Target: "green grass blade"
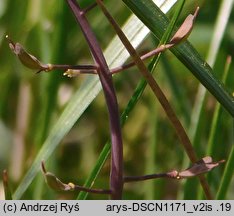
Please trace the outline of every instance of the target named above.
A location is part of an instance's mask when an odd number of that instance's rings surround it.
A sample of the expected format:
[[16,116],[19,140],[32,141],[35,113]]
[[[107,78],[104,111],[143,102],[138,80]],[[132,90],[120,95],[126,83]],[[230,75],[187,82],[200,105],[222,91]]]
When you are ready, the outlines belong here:
[[181,86],[176,78],[176,74],[174,72],[173,67],[170,62],[169,57],[168,59],[166,55],[162,55],[161,61],[165,74],[166,77],[172,92],[173,92],[173,97],[175,98],[174,102],[179,114],[180,113],[186,128],[188,126],[190,122],[191,112],[191,107],[186,97],[185,96],[183,86]]
[[[98,158],[96,163],[89,176],[86,180],[84,184],[85,187],[91,187],[92,185],[95,181],[102,168],[106,161],[110,153],[111,149],[111,145],[110,141],[108,141],[103,148]],[[82,200],[83,200],[87,199],[88,193],[86,192],[80,192],[77,198],[77,199]]]
[[[146,151],[147,159],[145,162],[145,173],[147,174],[154,173],[158,165],[156,163],[156,154],[158,146],[158,140],[157,142],[158,136],[158,132],[159,122],[158,113],[159,109],[158,108],[158,104],[156,104],[154,98],[150,101],[149,105],[150,104],[151,113],[149,117],[150,129],[150,134],[151,134],[147,149]],[[156,191],[156,181],[152,180],[144,183],[144,199],[149,200],[153,200],[160,196],[160,191],[159,193],[157,189]]]
[[100,84],[97,77],[90,77],[80,88],[71,99],[71,100],[53,128],[45,142],[36,157],[32,165],[24,177],[17,189],[13,195],[13,199],[20,199],[23,194],[30,184],[40,169],[40,164],[42,160],[47,160],[59,144],[59,143],[63,138],[69,131],[87,107],[96,96],[95,92],[93,92],[93,89],[97,90],[101,90]]
[[[208,53],[207,60],[209,64],[213,67],[217,57],[218,51],[220,47],[230,15],[231,11],[231,5],[232,5],[234,1],[232,0],[224,0],[221,5],[219,11],[215,26],[215,27],[210,46]],[[201,135],[201,130],[203,130],[204,118],[205,113],[204,112],[206,104],[206,99],[207,93],[208,93],[204,87],[200,84],[197,94],[194,108],[192,112],[191,123],[189,131],[190,131],[191,139],[193,140],[193,144],[197,151],[202,152],[199,150],[203,147],[201,145],[200,147],[201,140],[200,133]],[[186,199],[193,198],[190,196],[196,194],[195,189],[197,192],[197,185],[195,180],[188,180],[185,186],[186,190],[184,192],[184,198]],[[208,155],[212,155],[210,151],[208,151]]]
[[169,24],[166,29],[166,30],[161,39],[159,44],[162,45],[160,44],[165,44],[169,39],[172,34],[173,31],[175,27],[175,25],[178,19],[180,14],[181,14],[184,4],[185,4],[185,0],[179,0],[177,3],[177,7]]
[[[177,47],[170,49],[176,56],[193,74],[216,98],[233,117],[234,115],[234,100],[232,96],[225,89],[220,81],[213,75],[212,70],[208,64],[203,60],[199,54],[193,47],[189,42],[185,42]],[[137,16],[154,34],[157,38],[161,38],[169,22],[167,17],[162,12],[152,1],[148,0],[135,1],[133,0],[122,0]]]
[[[216,22],[214,32],[209,49],[207,58],[207,62],[213,67],[216,60],[219,48],[221,44],[230,15],[231,11],[231,6],[234,2],[234,0],[224,0],[220,8],[220,9]],[[202,115],[203,113],[206,100],[205,100],[207,93],[205,89],[201,84],[198,89],[197,96],[196,95],[197,101],[195,102],[195,106],[192,113],[192,123],[190,127],[190,133],[192,140],[197,141],[197,139],[199,143],[199,134],[198,129],[201,128],[202,122]]]
[[[219,189],[217,194],[216,197],[217,200],[222,200],[226,198],[226,195],[232,179],[233,178],[234,168],[233,163],[234,165],[234,148],[232,144],[231,154],[230,152],[230,154],[224,171],[223,178],[221,180]],[[233,129],[234,127],[234,120],[233,122]]]
[[[219,129],[218,125],[222,122],[220,122],[221,112],[221,108],[220,104],[217,104],[215,108],[213,120],[212,121],[210,133],[207,148],[207,155],[213,155],[215,152],[215,147],[217,143],[215,143],[215,140],[219,137],[217,137],[219,133]],[[231,74],[232,70],[230,70],[231,62],[231,60],[230,55],[227,59],[226,65],[224,71],[222,79],[224,83],[227,83],[229,77],[230,78],[231,78]]]
[[[216,140],[218,140],[219,131],[220,129],[219,125],[221,124],[221,118],[222,108],[220,104],[216,104],[216,105],[212,121],[211,126],[211,128],[208,142],[207,149],[207,155],[215,155],[215,152],[219,152]],[[230,65],[231,63],[230,58],[229,58],[226,65],[223,76],[223,82],[226,83],[231,74]],[[209,173],[208,176],[208,182],[210,182],[210,186],[212,184],[212,180],[214,177],[213,173]],[[228,187],[228,179],[224,180],[224,184],[226,184],[226,190]],[[202,197],[203,199],[201,191],[199,191],[199,196],[200,200]],[[222,189],[222,196],[225,194],[224,191],[228,191]],[[220,183],[220,188],[222,187]],[[230,179],[229,180],[230,182]]]
[[[56,97],[58,93],[59,87],[62,81],[62,75],[56,71],[45,78],[47,80],[43,80],[41,84],[42,84],[42,108],[39,119],[41,120],[38,125],[35,139],[35,143],[37,144],[38,149],[40,149],[41,145],[45,140],[50,130],[52,122],[52,117],[57,107],[57,97]],[[54,42],[52,50],[53,50],[50,62],[62,62],[64,57],[63,51],[64,49],[64,41],[67,41],[67,34],[66,34],[68,26],[67,27],[68,18],[67,18],[70,11],[64,6],[66,5],[65,1],[58,2],[58,14],[60,15],[61,21],[54,30],[54,35],[53,42]],[[43,189],[43,183],[42,185],[43,178],[38,177],[37,184],[38,185],[37,190],[34,191],[33,197],[40,200]],[[43,30],[40,28],[40,34],[42,35]],[[47,42],[43,41],[42,44]],[[45,49],[48,50],[48,48]]]

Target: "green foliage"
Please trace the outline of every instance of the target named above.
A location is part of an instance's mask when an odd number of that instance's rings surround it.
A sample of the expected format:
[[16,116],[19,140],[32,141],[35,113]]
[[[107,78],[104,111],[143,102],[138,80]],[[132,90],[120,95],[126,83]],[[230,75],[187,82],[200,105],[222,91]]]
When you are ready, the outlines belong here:
[[[57,71],[35,75],[34,72],[24,67],[11,52],[4,35],[9,34],[12,40],[20,42],[26,49],[44,63],[65,64],[92,64],[92,58],[70,11],[64,1],[24,0],[18,8],[18,1],[0,1],[0,63],[1,67],[0,80],[0,132],[2,139],[0,143],[0,172],[7,168],[10,187],[13,194],[13,199],[76,199],[77,192],[58,193],[48,188],[40,171],[40,164],[43,159],[48,170],[52,170],[64,182],[72,182],[82,185],[92,185],[96,188],[109,188],[109,164],[108,155],[111,144],[104,145],[109,138],[108,118],[99,81],[95,75],[84,75],[71,79],[62,76],[63,71]],[[156,78],[192,139],[194,133],[188,130],[194,122],[191,108],[199,106],[198,84],[202,83],[212,87],[215,97],[208,93],[203,102],[203,115],[197,131],[195,149],[199,157],[206,156],[208,151],[215,160],[228,159],[227,165],[223,164],[211,172],[208,179],[214,196],[219,199],[234,199],[234,192],[228,189],[233,188],[233,117],[221,106],[216,109],[217,99],[231,112],[234,108],[225,91],[219,84],[224,70],[227,56],[231,54],[233,43],[231,23],[234,19],[228,15],[226,28],[223,32],[212,72],[218,80],[209,74],[197,75],[198,80],[186,69],[188,62],[181,62],[168,51],[162,55],[156,70]],[[187,160],[173,129],[148,87],[144,90],[146,83],[136,97],[138,104],[133,103],[131,98],[136,86],[143,85],[138,71],[134,68],[113,76],[121,113],[127,104],[131,104],[131,116],[128,109],[124,116],[123,138],[124,142],[124,171],[126,175],[138,175],[163,172],[174,169],[181,170],[187,167]],[[196,199],[200,189],[182,181],[168,180],[163,179],[129,184],[125,186],[124,199],[179,199],[183,198]],[[213,28],[218,9],[221,5],[212,4],[211,0],[202,3],[194,29],[189,39],[193,47],[191,52],[196,54],[189,69],[195,74],[204,73],[196,59],[196,55],[205,56],[214,33]],[[111,68],[122,65],[129,57],[98,7],[89,12],[88,17],[101,44],[105,49],[105,55]],[[158,41],[151,35],[146,38],[145,26],[137,22],[133,29],[131,13],[126,5],[133,11],[138,8],[126,0],[124,4],[118,4],[114,1],[104,1],[119,24],[127,23],[124,30],[132,43],[139,48],[139,53],[153,49]],[[153,25],[153,14],[145,13],[141,6],[137,14],[140,18],[145,14],[145,22]],[[78,199],[106,199],[107,196],[79,193]],[[186,43],[172,50],[180,60],[185,53]],[[234,78],[229,75],[225,87],[229,93],[233,91]],[[186,5],[180,20],[196,9]],[[162,30],[159,37],[162,37],[167,24],[158,22]],[[83,7],[88,6],[92,1],[81,1]],[[218,124],[211,124],[213,118],[218,118]],[[4,192],[1,186],[0,198],[4,198]],[[170,16],[175,13],[176,7],[172,8]],[[144,0],[134,1],[144,5]],[[213,112],[219,108],[219,116]],[[207,21],[206,17],[213,17],[214,19]],[[188,197],[186,193],[191,194],[191,190],[193,195]]]

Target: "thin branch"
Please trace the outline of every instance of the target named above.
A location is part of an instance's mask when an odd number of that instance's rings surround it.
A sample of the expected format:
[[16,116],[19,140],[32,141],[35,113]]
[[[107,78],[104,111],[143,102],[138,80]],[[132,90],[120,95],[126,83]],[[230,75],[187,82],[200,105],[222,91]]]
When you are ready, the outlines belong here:
[[175,169],[174,171],[166,173],[153,174],[141,176],[128,176],[124,177],[124,183],[126,183],[138,181],[142,181],[155,179],[160,178],[172,178],[177,179],[178,173]]
[[[87,64],[87,68],[83,68],[79,66],[76,66],[68,65],[63,68],[60,68],[59,64],[57,68],[58,69],[62,69],[66,70],[64,73],[65,76],[71,77],[75,77],[81,74],[97,74],[97,68],[96,70],[94,65],[92,68],[92,65],[88,66]],[[170,44],[162,45],[147,53],[141,56],[141,60],[145,60],[153,56],[157,55],[162,52],[172,47],[178,44],[176,43],[172,44]],[[131,68],[131,67],[135,66],[135,62],[133,61],[128,63],[112,69],[110,69],[110,73],[113,74],[115,74],[127,69]]]
[[[111,190],[107,189],[97,189],[87,188],[82,186],[76,185],[75,184],[73,190],[80,191],[89,192],[87,193],[102,194],[111,194]],[[70,182],[69,184],[71,184]]]
[[[141,56],[140,58],[142,61],[147,59],[153,56],[157,55],[162,52],[176,45],[176,43],[174,44],[170,44],[162,45],[151,51]],[[135,66],[136,65],[134,61],[133,61],[131,62],[130,62],[121,66],[111,69],[111,73],[113,74],[118,73],[121,71],[128,69],[131,67]]]
[[[8,35],[6,37],[7,41],[8,40],[10,48],[11,48],[13,52],[17,55],[19,59],[25,66],[29,68],[39,70],[35,73],[39,73],[43,71],[48,72],[50,72],[54,70],[65,70],[64,75],[70,77],[75,77],[81,74],[97,74],[98,66],[96,65],[71,65],[65,64],[67,65],[53,64],[45,64],[41,62],[34,56],[26,51],[20,43],[15,43],[10,39]],[[176,45],[176,43],[171,44],[169,43],[170,44],[162,45],[151,51],[141,56],[141,60],[144,60],[155,55],[157,55],[162,52]],[[110,69],[110,73],[113,74],[118,73],[129,68],[133,66],[135,66],[135,62],[131,62],[112,69]]]
[[185,170],[179,172],[176,170],[170,171],[170,172],[155,174],[140,176],[130,176],[124,177],[124,182],[142,181],[160,178],[170,178],[179,180],[181,179],[194,177],[210,171],[216,167],[220,164],[225,162],[224,160],[216,161],[218,162],[213,162],[213,159],[209,156],[207,156],[203,158],[195,163],[190,167]]
[[[85,72],[86,71],[90,71],[88,72],[86,73],[92,73],[91,71],[94,71],[92,72],[97,74],[97,69],[99,68],[95,65],[87,65],[89,64],[83,65],[66,65],[54,64],[50,64],[50,70],[57,70],[55,69],[64,70],[72,69],[77,70],[81,70]],[[48,72],[50,71],[45,71]]]

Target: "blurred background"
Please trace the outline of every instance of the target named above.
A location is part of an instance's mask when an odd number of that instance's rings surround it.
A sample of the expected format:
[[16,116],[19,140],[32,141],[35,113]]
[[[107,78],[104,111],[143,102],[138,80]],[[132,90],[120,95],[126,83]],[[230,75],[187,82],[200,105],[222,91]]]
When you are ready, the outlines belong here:
[[[35,72],[23,66],[9,48],[4,35],[8,34],[12,40],[20,43],[32,54],[45,63],[64,64],[89,64],[93,63],[88,47],[76,22],[64,0],[28,0],[20,1],[0,0],[0,7],[0,144],[0,172],[7,168],[11,190],[15,190],[29,168],[53,126],[74,93],[88,75],[82,75],[72,79],[62,76],[63,71],[35,74]],[[137,105],[134,109],[123,129],[124,151],[124,172],[128,175],[139,175],[169,171],[173,169],[181,170],[187,168],[186,158],[183,150],[171,125],[150,89],[146,88],[145,92]],[[82,185],[95,164],[99,154],[109,137],[109,127],[105,102],[102,91],[87,109],[51,156],[48,163],[51,171],[65,182],[72,182]],[[168,51],[162,57],[156,71],[157,80],[191,137],[193,133],[191,125],[192,110],[196,104],[196,97],[199,83],[185,67]],[[179,22],[198,5],[201,7],[195,26],[189,40],[204,58],[206,58],[220,6],[222,1],[205,0],[207,1],[190,1],[185,6]],[[162,180],[139,182],[125,185],[124,192],[124,199],[183,199],[186,181]],[[215,140],[216,146],[215,153],[211,156],[216,160],[227,159],[233,140],[233,119],[223,108]],[[120,113],[124,109],[141,77],[136,67],[114,76],[114,83],[118,97]],[[205,104],[205,111],[198,132],[196,150],[199,158],[205,156],[216,102],[215,98],[208,93]],[[232,13],[227,26],[214,66],[214,71],[217,77],[222,78],[227,56],[233,55],[234,39],[234,13]],[[107,47],[115,33],[98,8],[94,8],[88,15],[89,20],[103,49]],[[44,181],[34,181],[24,195],[23,199],[75,199],[78,194],[74,192],[60,193],[50,190]],[[105,3],[116,20],[121,26],[132,13],[121,1],[106,0]],[[107,188],[109,184],[109,174],[110,168],[108,160],[94,184],[95,188]],[[158,43],[150,34],[138,49],[139,53],[145,53],[153,49]],[[224,168],[224,164],[212,171],[212,190],[216,193]],[[226,84],[228,91],[233,92],[234,81],[232,73]],[[93,0],[79,0],[80,4],[85,7],[91,4]],[[89,195],[87,199],[106,199],[107,196]],[[234,190],[230,190],[226,199],[234,199]],[[0,179],[0,198],[4,199],[3,187]],[[174,9],[167,15],[171,17]],[[196,199],[192,194],[190,198]],[[36,178],[42,178],[41,174]]]

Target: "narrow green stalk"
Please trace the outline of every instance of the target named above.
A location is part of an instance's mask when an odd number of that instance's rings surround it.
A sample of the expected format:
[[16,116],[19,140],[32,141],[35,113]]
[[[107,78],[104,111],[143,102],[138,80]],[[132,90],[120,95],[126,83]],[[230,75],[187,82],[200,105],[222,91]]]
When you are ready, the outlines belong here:
[[218,200],[228,199],[227,198],[226,196],[231,182],[231,181],[233,177],[234,169],[234,165],[233,167],[234,161],[234,145],[233,147],[234,139],[234,119],[233,121],[233,136],[232,145],[228,160],[227,161],[223,175],[222,180],[221,178],[220,186],[217,193],[216,198]]
[[[159,109],[158,108],[158,104],[154,104],[154,100],[152,97],[152,100],[150,100],[149,104],[151,111],[149,116],[150,132],[149,146],[147,146],[146,155],[145,168],[145,172],[146,174],[151,173],[155,173],[155,170],[157,170],[156,158],[157,146],[158,142],[157,135],[159,124],[158,117],[158,113]],[[157,195],[158,197],[158,189],[157,191],[155,187],[156,182],[154,181],[144,182],[145,187],[144,188],[144,198],[148,200],[154,200]]]
[[[232,0],[223,0],[219,10],[216,22],[214,31],[208,53],[207,57],[207,61],[210,66],[213,67],[215,63],[221,43],[223,38],[228,21],[231,11],[232,5],[234,1]],[[193,142],[195,149],[199,150],[203,147],[200,146],[201,140],[200,134],[202,133],[204,121],[205,111],[206,102],[207,102],[206,98],[208,93],[202,84],[199,84],[198,91],[196,97],[194,109],[192,110],[191,119],[191,124],[189,129],[189,133]],[[184,198],[187,199],[193,199],[197,191],[198,185],[193,179],[187,181],[185,185]]]
[[[218,138],[219,132],[220,127],[219,126],[221,122],[221,118],[222,108],[220,104],[218,102],[215,107],[213,118],[212,120],[210,133],[208,141],[207,150],[207,155],[213,155],[218,151],[214,151],[218,148],[215,148],[220,144],[216,142],[217,138]],[[224,70],[223,79],[222,77],[223,83],[226,83],[231,74],[231,70],[229,70],[230,68],[231,60],[230,55],[227,59],[227,62]],[[212,184],[212,180],[214,177],[215,176],[211,173],[209,173],[208,176],[208,181],[210,184],[210,185]],[[199,194],[199,199],[202,199],[203,197],[201,191],[199,190],[198,196]],[[220,186],[221,188],[221,183]],[[227,183],[226,181],[225,183]],[[224,144],[225,146],[225,143]]]
[[[60,74],[55,72],[55,73],[49,75],[48,79],[44,80],[46,84],[42,84],[44,87],[43,92],[41,117],[40,119],[40,123],[38,127],[37,134],[35,142],[39,149],[49,133],[53,115],[57,105],[57,94],[62,78]],[[67,15],[69,11],[66,9],[64,1],[58,3],[60,9],[58,13],[60,14],[61,21],[58,25],[55,32],[55,37],[52,50],[53,50],[51,61],[54,62],[59,62],[63,60],[63,49],[64,49],[63,45],[67,37],[66,33],[67,23]],[[45,185],[41,183],[45,180],[39,175],[36,180],[37,188],[34,192],[34,199],[40,199],[42,195],[44,186]]]
[[[221,118],[221,114],[222,108],[220,104],[218,103],[217,103],[215,108],[213,118],[212,120],[210,133],[208,141],[207,150],[207,155],[213,155],[215,152],[215,148],[217,145],[216,141],[217,137],[219,134],[219,127],[218,127],[221,122],[220,123]],[[232,70],[230,70],[231,63],[231,59],[230,55],[227,59],[226,65],[225,66],[223,75],[222,79],[223,83],[227,84],[228,79],[232,74]]]
[[[55,72],[48,75],[49,77],[46,81],[45,85],[44,86],[44,99],[43,110],[41,113],[42,118],[41,122],[41,126],[39,128],[40,134],[37,142],[38,142],[40,146],[44,141],[49,131],[53,114],[54,111],[57,105],[57,94],[59,86],[62,80],[62,76],[58,73]],[[59,62],[63,60],[63,55],[64,43],[67,39],[66,28],[68,28],[67,25],[67,16],[68,12],[69,12],[65,6],[65,5],[64,1],[60,1],[62,2],[59,2],[60,8],[60,15],[61,21],[58,25],[56,31],[54,35],[55,37],[53,41],[53,52],[51,60],[53,62]]]
[[169,59],[169,58],[166,57],[168,56],[162,55],[161,63],[165,72],[166,73],[164,73],[166,77],[172,92],[173,92],[174,103],[176,106],[179,113],[183,119],[183,121],[185,124],[185,126],[189,126],[191,114],[191,107],[185,94],[183,88],[178,81],[176,75]]
[[[97,177],[105,163],[111,151],[111,146],[110,139],[105,145],[102,150],[92,171],[89,176],[86,180],[83,186],[89,188],[87,187],[92,187]],[[88,193],[83,191],[81,191],[77,197],[77,199],[82,200],[83,200],[87,199]]]
[[[232,5],[234,2],[234,0],[223,0],[221,7],[220,7],[216,22],[214,31],[207,57],[207,61],[211,67],[213,67],[215,63],[222,40],[227,26],[228,20],[230,16]],[[202,128],[202,122],[203,118],[202,117],[204,114],[204,108],[206,104],[206,99],[207,93],[208,93],[204,87],[200,84],[198,90],[196,98],[195,106],[192,112],[192,120],[190,128],[190,132],[191,136],[194,141],[194,145],[199,146],[200,139],[199,136],[199,128]]]

